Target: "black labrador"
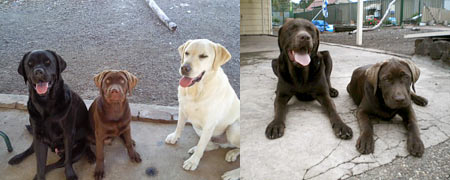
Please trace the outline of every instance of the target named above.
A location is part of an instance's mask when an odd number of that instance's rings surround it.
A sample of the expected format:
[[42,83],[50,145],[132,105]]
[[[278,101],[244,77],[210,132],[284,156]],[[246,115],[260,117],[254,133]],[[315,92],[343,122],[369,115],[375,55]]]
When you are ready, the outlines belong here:
[[398,59],[393,58],[388,60],[371,65],[362,66],[354,70],[351,81],[347,86],[347,90],[355,103],[358,107],[357,114],[357,119],[360,125],[361,131],[360,136],[357,141],[356,147],[359,152],[363,154],[368,154],[374,152],[373,126],[370,121],[371,117],[381,118],[381,120],[387,120],[391,119],[398,114],[402,117],[404,123],[408,130],[407,149],[411,155],[421,157],[424,151],[424,146],[421,140],[415,114],[411,104],[411,100],[418,105],[423,106],[427,105],[428,100],[410,91],[411,86],[415,92],[414,84],[418,79],[420,74],[420,70],[415,64],[408,60]]
[[[12,165],[19,163],[34,152],[36,153],[37,163],[37,173],[35,179],[45,179],[45,174],[50,171],[56,168],[65,167],[65,171],[66,179],[78,179],[73,169],[72,164],[80,159],[84,154],[88,155],[89,161],[94,162],[95,155],[90,149],[87,136],[92,134],[92,128],[89,122],[87,109],[83,100],[64,83],[61,74],[66,67],[66,63],[59,55],[52,51],[48,50],[36,50],[26,53],[23,57],[18,68],[18,73],[23,76],[25,82],[28,86],[29,94],[29,99],[27,105],[33,138],[31,146],[24,152],[13,157],[8,163]],[[50,165],[46,166],[48,148],[57,153],[61,157],[58,161]]]
[[292,96],[296,96],[299,100],[306,101],[317,100],[326,109],[335,135],[343,139],[350,139],[352,136],[352,130],[341,119],[336,110],[335,105],[331,97],[338,97],[338,91],[331,87],[330,78],[332,67],[332,60],[328,51],[322,51],[318,52],[319,44],[319,31],[310,21],[303,19],[298,19],[287,22],[279,31],[278,42],[280,50],[279,58],[272,61],[272,68],[278,79],[275,103],[274,101],[275,113],[274,120],[267,126],[265,134],[270,139],[275,139],[283,136],[285,127],[286,105]]

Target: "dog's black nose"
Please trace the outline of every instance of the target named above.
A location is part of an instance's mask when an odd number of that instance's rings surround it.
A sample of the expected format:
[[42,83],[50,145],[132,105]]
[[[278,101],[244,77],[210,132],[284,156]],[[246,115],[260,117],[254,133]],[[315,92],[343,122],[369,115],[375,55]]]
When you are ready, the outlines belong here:
[[191,66],[189,64],[184,64],[181,68],[182,75],[183,73],[185,75],[191,71]]
[[43,76],[44,72],[45,71],[41,68],[36,68],[36,70],[35,68],[33,72],[35,76],[39,77]]

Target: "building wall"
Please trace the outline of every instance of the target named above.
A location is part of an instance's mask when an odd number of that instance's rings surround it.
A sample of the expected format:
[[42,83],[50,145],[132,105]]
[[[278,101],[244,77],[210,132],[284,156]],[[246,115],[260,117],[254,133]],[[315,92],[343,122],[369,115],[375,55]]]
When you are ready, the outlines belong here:
[[241,0],[240,9],[240,31],[241,35],[268,34],[272,34],[272,15],[271,0]]

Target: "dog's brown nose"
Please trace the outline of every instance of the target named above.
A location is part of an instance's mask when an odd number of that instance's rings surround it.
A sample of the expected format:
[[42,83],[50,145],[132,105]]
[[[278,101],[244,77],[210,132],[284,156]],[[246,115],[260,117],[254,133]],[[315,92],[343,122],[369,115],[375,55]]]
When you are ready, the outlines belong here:
[[306,41],[310,40],[310,36],[306,34],[301,34],[297,37],[301,40],[299,41]]
[[189,64],[184,64],[181,68],[182,75],[183,73],[185,75],[191,71],[191,66]]
[[116,87],[112,87],[110,90],[110,91],[112,94],[119,93],[119,89]]
[[405,96],[401,95],[394,95],[393,99],[398,103],[403,103],[405,100],[406,99]]

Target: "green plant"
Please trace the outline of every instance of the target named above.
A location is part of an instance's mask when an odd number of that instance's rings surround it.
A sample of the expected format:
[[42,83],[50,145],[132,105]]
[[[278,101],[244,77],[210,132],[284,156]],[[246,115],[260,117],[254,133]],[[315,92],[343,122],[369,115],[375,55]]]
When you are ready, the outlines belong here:
[[280,21],[278,18],[273,18],[273,20],[272,21],[277,24],[281,22]]
[[388,25],[392,24],[393,23],[389,20],[387,18],[384,22],[383,20],[383,24]]

